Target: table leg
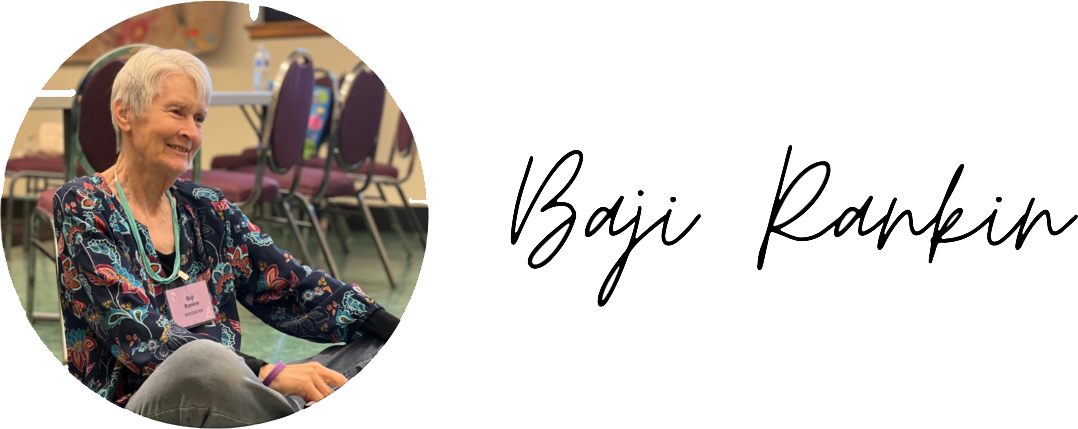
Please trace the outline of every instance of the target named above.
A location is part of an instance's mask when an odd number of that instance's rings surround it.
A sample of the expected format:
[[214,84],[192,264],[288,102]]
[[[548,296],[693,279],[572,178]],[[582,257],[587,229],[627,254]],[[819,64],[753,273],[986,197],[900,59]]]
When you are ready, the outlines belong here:
[[64,182],[73,180],[77,171],[74,165],[73,146],[72,125],[72,111],[69,107],[63,110],[63,124],[64,146],[63,156],[64,158]]
[[268,106],[261,106],[259,113],[260,120],[259,127],[257,133],[259,140],[258,148],[262,149],[262,143],[263,133],[265,129],[265,125],[267,120],[267,116]]

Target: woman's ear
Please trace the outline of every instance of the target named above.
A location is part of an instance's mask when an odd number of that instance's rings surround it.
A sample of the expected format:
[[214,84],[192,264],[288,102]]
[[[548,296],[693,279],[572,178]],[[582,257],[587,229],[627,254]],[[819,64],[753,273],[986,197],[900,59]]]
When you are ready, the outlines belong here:
[[132,128],[130,120],[130,110],[117,99],[114,103],[113,110],[113,114],[117,125],[122,132],[130,132]]

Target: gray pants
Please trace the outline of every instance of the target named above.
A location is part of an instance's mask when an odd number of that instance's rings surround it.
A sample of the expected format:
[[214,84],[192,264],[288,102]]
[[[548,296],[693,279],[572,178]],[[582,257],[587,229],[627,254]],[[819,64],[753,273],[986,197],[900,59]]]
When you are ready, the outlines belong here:
[[[131,398],[125,409],[154,420],[175,425],[194,427],[234,427],[258,424],[284,417],[304,408],[306,402],[297,396],[281,394],[263,385],[242,359],[229,348],[209,340],[197,340],[181,347],[162,363]],[[384,342],[369,335],[346,345],[330,347],[312,358],[287,363],[294,364],[317,362],[351,379],[373,358]]]

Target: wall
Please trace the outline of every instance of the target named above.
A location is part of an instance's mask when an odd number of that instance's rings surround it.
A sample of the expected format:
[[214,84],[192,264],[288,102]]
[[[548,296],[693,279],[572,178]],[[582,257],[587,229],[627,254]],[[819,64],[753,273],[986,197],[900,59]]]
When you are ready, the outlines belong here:
[[[350,70],[360,61],[357,56],[330,36],[315,36],[259,39],[251,40],[245,27],[251,22],[247,4],[228,3],[221,43],[217,50],[200,56],[210,70],[214,91],[248,91],[252,89],[252,57],[259,44],[265,45],[271,56],[271,76],[275,76],[277,66],[297,48],[303,48],[311,53],[316,66],[327,69],[336,74]],[[208,119],[203,127],[202,168],[208,169],[214,156],[239,153],[242,149],[256,146],[257,138],[237,106],[210,106]],[[12,155],[24,153],[31,135],[37,133],[41,122],[59,122],[63,119],[60,111],[33,110],[27,112],[13,145]],[[398,109],[391,96],[387,96],[383,118],[377,159],[383,162],[388,159],[398,120]],[[62,65],[42,89],[49,90],[74,89],[88,64]],[[402,187],[409,198],[419,200],[426,199],[422,170],[417,159],[417,171]],[[387,196],[391,205],[401,205],[400,198],[394,194]],[[416,136],[417,146],[422,147],[422,136]],[[376,191],[368,190],[367,195],[376,196]],[[372,205],[379,205],[376,201],[370,200]],[[402,172],[407,167],[401,163]]]

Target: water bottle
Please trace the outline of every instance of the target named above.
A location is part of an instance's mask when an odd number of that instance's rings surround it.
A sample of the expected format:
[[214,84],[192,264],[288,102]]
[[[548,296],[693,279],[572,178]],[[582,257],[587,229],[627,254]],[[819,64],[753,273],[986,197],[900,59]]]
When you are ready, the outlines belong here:
[[254,70],[253,85],[255,91],[264,91],[263,84],[268,74],[269,68],[270,54],[263,45],[259,45],[254,55],[253,64]]

